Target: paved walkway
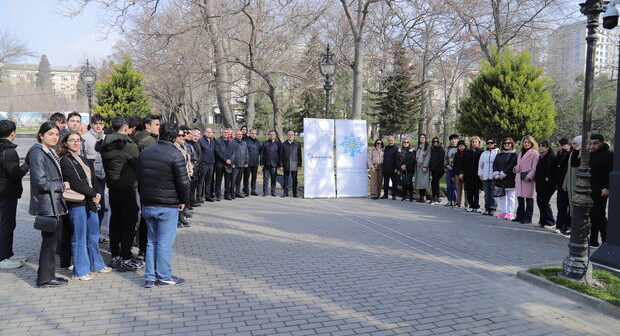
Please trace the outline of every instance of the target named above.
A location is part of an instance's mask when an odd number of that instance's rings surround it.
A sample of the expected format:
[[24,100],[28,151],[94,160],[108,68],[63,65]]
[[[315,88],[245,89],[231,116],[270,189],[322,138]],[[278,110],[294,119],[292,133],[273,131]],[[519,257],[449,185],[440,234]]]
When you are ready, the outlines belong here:
[[143,289],[141,272],[100,275],[90,282],[71,281],[68,287],[57,289],[39,289],[34,287],[39,238],[27,213],[27,198],[19,204],[15,251],[30,257],[30,263],[18,270],[0,272],[0,335],[157,335],[164,334],[191,335],[490,335],[618,335],[620,322],[583,306],[514,278],[515,271],[532,265],[559,264],[567,251],[567,239],[530,225],[521,225],[438,206],[387,200],[372,201],[368,199],[317,200],[267,197],[252,198],[208,204],[196,211],[192,227],[179,230],[173,260],[175,274],[188,280],[183,287]]

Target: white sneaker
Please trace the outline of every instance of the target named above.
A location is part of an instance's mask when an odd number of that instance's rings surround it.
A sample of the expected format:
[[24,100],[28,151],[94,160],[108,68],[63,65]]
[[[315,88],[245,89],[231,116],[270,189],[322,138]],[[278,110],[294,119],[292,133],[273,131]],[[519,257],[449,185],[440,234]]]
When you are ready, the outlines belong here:
[[23,256],[15,255],[11,257],[10,260],[21,262],[23,263],[27,261],[28,260],[26,256]]
[[15,269],[23,266],[23,263],[18,261],[7,259],[3,259],[5,260],[0,261],[0,269]]
[[93,279],[94,279],[94,275],[90,274],[85,274],[87,275],[79,276],[73,276],[73,279],[76,279],[84,281],[89,281]]

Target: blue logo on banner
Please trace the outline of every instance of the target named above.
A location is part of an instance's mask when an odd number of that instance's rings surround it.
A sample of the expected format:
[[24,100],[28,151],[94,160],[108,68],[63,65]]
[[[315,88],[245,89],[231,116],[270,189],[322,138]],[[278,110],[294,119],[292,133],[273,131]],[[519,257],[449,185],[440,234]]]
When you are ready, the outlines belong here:
[[360,135],[359,137],[353,134],[348,135],[344,136],[342,142],[338,145],[340,145],[344,153],[351,157],[355,157],[357,155],[361,153],[363,146]]

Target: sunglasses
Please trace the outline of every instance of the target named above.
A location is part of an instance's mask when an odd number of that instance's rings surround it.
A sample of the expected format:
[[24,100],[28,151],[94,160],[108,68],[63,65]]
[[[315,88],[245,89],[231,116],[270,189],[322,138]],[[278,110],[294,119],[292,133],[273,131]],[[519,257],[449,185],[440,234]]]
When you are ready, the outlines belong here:
[[177,137],[182,137],[185,135],[182,133],[178,134],[177,133]]
[[493,145],[496,143],[492,142],[487,142],[487,145]]
[[503,145],[513,145],[513,143],[511,142],[507,142],[503,143]]
[[439,141],[438,140],[434,140],[431,142],[435,143],[439,143]]
[[403,141],[403,143],[411,143],[408,141]]

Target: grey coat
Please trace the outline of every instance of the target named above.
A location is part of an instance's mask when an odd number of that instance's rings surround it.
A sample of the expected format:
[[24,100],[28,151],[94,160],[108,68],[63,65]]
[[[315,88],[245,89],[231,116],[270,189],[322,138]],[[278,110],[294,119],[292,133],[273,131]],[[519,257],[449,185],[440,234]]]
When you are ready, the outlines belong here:
[[244,141],[233,140],[232,142],[233,152],[231,160],[232,164],[236,168],[243,168],[248,162],[249,155],[248,150],[247,143]]
[[63,198],[64,186],[62,174],[59,164],[49,150],[45,150],[40,143],[36,143],[29,150],[26,157],[26,162],[30,167],[30,195],[29,214],[35,216],[39,215],[44,216],[59,216],[67,213],[67,206]]
[[301,145],[299,142],[295,141],[289,144],[288,140],[286,140],[281,144],[280,151],[280,165],[285,172],[295,171],[302,166],[302,162]]
[[[431,149],[429,145],[426,151],[425,151],[421,162],[417,162],[418,152],[420,150],[418,146],[416,149],[416,164],[415,185],[415,189],[430,189],[430,172],[429,165],[431,153]],[[425,173],[423,170],[423,167],[427,169]]]

